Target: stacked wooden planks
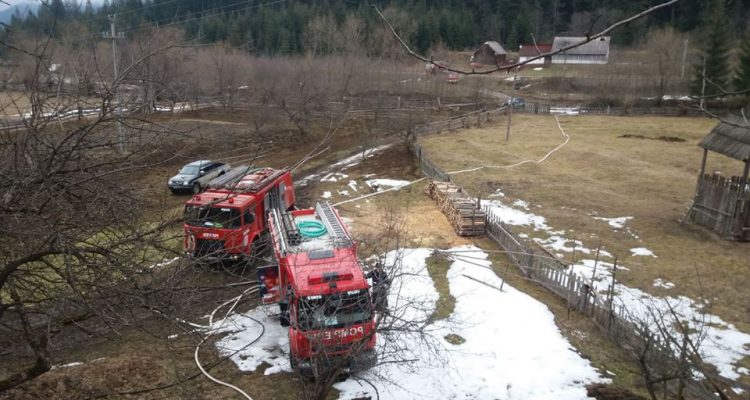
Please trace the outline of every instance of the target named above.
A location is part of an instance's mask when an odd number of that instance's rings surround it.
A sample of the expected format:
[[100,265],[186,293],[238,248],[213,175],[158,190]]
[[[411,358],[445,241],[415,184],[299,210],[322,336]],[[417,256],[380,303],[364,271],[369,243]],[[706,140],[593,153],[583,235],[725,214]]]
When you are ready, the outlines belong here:
[[450,182],[430,181],[425,189],[426,194],[430,197],[435,200],[441,210],[447,217],[459,236],[479,236],[485,234],[485,212],[477,205],[477,201],[461,188]]

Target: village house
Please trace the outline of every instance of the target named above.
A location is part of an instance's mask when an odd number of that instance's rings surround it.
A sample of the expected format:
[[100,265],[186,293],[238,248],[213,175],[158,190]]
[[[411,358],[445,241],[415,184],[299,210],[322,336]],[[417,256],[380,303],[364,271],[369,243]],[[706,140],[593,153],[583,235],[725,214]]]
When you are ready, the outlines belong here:
[[523,44],[519,46],[519,63],[528,62],[528,64],[541,65],[549,65],[551,62],[551,57],[547,56],[531,61],[527,61],[541,54],[548,53],[552,50],[552,44]]
[[507,57],[507,53],[503,47],[496,41],[486,41],[475,51],[470,60],[471,66],[488,65],[501,65],[505,64]]
[[[601,37],[585,44],[562,52],[558,54],[553,55],[551,60],[552,64],[607,64],[609,55],[610,45],[610,37]],[[585,41],[586,37],[555,37],[551,49],[554,52],[572,45]]]

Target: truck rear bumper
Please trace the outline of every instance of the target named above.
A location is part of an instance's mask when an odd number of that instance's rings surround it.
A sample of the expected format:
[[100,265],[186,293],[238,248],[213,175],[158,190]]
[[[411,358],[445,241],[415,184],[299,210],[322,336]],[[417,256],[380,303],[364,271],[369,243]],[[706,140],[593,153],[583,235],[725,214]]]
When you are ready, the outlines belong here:
[[189,259],[201,263],[205,263],[210,264],[210,263],[233,262],[240,261],[245,259],[246,257],[243,253],[228,253],[222,252],[220,253],[216,253],[205,255],[198,255],[191,253],[187,253]]
[[297,372],[306,377],[311,378],[316,377],[314,362],[318,363],[317,367],[325,369],[338,368],[340,373],[344,374],[360,372],[371,368],[377,365],[377,354],[373,348],[362,352],[353,356],[342,356],[336,355],[328,357],[321,357],[315,360],[307,359],[301,360],[293,364],[296,368]]

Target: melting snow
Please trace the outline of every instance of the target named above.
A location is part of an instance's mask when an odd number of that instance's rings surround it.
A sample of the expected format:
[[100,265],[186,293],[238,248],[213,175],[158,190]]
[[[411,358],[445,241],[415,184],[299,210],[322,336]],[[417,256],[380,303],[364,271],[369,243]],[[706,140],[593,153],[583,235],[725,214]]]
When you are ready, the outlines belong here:
[[379,178],[381,179],[376,179],[366,180],[366,184],[377,191],[381,191],[383,187],[401,187],[410,183],[409,181],[403,180],[387,179]]
[[[716,366],[722,376],[731,379],[737,379],[740,374],[749,375],[735,365],[738,361],[750,355],[750,335],[740,331],[717,316],[706,313],[702,302],[698,302],[686,297],[664,297],[654,296],[638,289],[616,284],[615,289],[615,303],[620,305],[635,318],[650,324],[653,329],[657,328],[653,319],[653,312],[669,314],[669,304],[674,308],[681,319],[688,322],[695,331],[693,340],[699,341],[704,336],[700,349],[706,361]],[[546,223],[544,217],[513,208],[495,200],[482,203],[491,208],[492,212],[506,224],[531,226],[537,231],[543,231],[550,237],[533,239],[545,247],[558,252],[570,252],[574,249],[570,244],[576,244],[576,251],[592,256],[596,250],[586,249],[580,241],[569,240],[564,237],[566,231],[553,231]],[[600,260],[597,265],[596,275],[593,279],[593,286],[598,292],[606,293],[611,283],[612,264]],[[586,279],[591,281],[595,259],[584,259],[571,266],[572,270]],[[605,221],[614,229],[623,229],[634,238],[639,239],[625,224],[634,217],[627,216],[612,218],[593,217],[595,219]],[[644,247],[630,249],[633,255],[657,257],[654,253]],[[668,289],[674,287],[674,283],[655,280],[654,286]],[[599,256],[612,257],[609,252],[602,250]],[[625,266],[618,265],[617,270],[628,270]]]
[[348,178],[348,175],[340,173],[330,173],[320,179],[320,182],[338,182],[339,179],[343,179]]
[[546,220],[544,217],[518,210],[506,205],[499,201],[494,200],[490,201],[482,200],[481,205],[491,207],[495,215],[499,217],[504,223],[511,225],[522,225],[533,226],[535,230],[543,230],[548,231],[552,229],[546,224]]
[[[542,303],[506,284],[502,292],[477,281],[498,287],[503,283],[488,267],[492,264],[485,253],[474,247],[468,246],[452,249],[454,259],[447,275],[451,294],[456,298],[455,308],[450,318],[432,323],[424,336],[402,332],[388,334],[400,336],[388,338],[381,336],[378,347],[383,353],[380,365],[361,374],[376,386],[381,399],[496,398],[587,400],[585,385],[595,382],[607,382],[595,368],[574,350],[555,325],[553,315]],[[228,334],[216,343],[221,355],[229,355],[242,371],[254,371],[264,362],[270,365],[265,374],[289,371],[287,330],[278,324],[278,319],[269,316],[266,306],[260,306],[244,314],[235,314],[214,324]],[[391,313],[407,320],[423,320],[433,312],[439,296],[425,266],[425,259],[431,255],[431,249],[406,249],[387,254],[387,265],[397,261],[399,275],[394,278],[389,301]],[[341,399],[353,399],[368,396],[376,398],[373,388],[353,377],[335,384]],[[386,346],[395,341],[408,352],[395,356],[399,359],[415,359],[408,363],[386,363],[394,357]],[[449,334],[460,335],[466,341],[457,345],[450,344],[444,337]],[[261,322],[265,325],[265,334],[261,335]],[[436,354],[434,348],[443,349]]]
[[357,182],[354,180],[350,180],[348,184],[348,185],[354,192],[358,192]]
[[607,218],[601,217],[592,217],[596,220],[606,221],[610,226],[616,229],[622,229],[627,221],[633,219],[633,217],[631,216],[626,216],[624,217]]
[[217,332],[229,333],[215,344],[221,355],[229,357],[243,371],[253,372],[264,362],[271,366],[264,371],[266,375],[278,372],[291,372],[289,360],[289,345],[287,333],[287,328],[280,326],[278,318],[272,317],[271,310],[278,310],[278,306],[271,305],[267,306],[260,306],[243,314],[232,314],[224,320],[214,321],[214,328],[218,328]]
[[654,279],[653,286],[659,288],[670,289],[674,287],[675,285],[674,283],[662,280],[661,278]]
[[630,249],[630,253],[631,252],[633,256],[650,256],[656,258],[657,256],[650,250],[644,247],[637,247],[639,248],[634,248]]
[[331,192],[329,191],[324,191],[324,192],[321,196],[321,198],[326,199],[331,198]]
[[[447,274],[450,292],[456,299],[455,310],[449,319],[434,323],[433,340],[448,350],[438,359],[422,356],[410,364],[388,363],[362,374],[377,387],[381,398],[396,399],[490,398],[547,399],[587,399],[585,384],[606,381],[588,362],[573,350],[554,323],[554,317],[544,304],[505,284],[503,292],[476,281],[480,281],[499,288],[503,282],[488,268],[491,264],[485,253],[474,247],[455,248],[455,258]],[[428,298],[434,303],[437,299],[433,284],[423,265],[429,251],[419,249],[413,251],[404,258],[403,271],[410,280],[401,286],[401,292],[416,293],[420,300]],[[350,379],[334,386],[341,391],[340,399],[354,399],[368,396],[375,398],[374,390],[368,385]],[[423,350],[426,344],[417,336],[409,337],[406,348]],[[460,335],[466,342],[456,345],[448,343],[443,337],[449,334]],[[424,317],[429,310],[414,310],[418,317]]]
[[537,238],[534,238],[535,241],[545,247],[555,251],[574,252],[578,252],[586,254],[591,254],[591,250],[583,246],[582,242],[578,240],[570,240],[563,237],[556,235],[554,235],[545,240]]
[[514,206],[522,208],[528,210],[529,208],[529,204],[525,201],[521,200],[517,200],[513,202],[513,204]]

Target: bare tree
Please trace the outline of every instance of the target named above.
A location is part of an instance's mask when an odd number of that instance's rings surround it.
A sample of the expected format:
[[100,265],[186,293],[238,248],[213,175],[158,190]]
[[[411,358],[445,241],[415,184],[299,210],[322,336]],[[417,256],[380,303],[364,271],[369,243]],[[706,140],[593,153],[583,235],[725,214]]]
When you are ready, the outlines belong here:
[[645,46],[646,51],[650,56],[649,68],[651,71],[650,75],[652,80],[656,96],[656,105],[661,106],[665,96],[671,87],[672,82],[678,74],[684,36],[677,32],[671,27],[653,30],[648,36]]
[[[88,338],[117,334],[119,326],[138,322],[147,316],[168,316],[182,300],[173,287],[185,283],[185,274],[160,273],[165,261],[178,254],[173,229],[181,218],[167,213],[153,223],[144,224],[141,218],[147,198],[132,184],[134,176],[173,156],[159,152],[166,134],[175,132],[134,116],[113,114],[111,89],[101,92],[98,112],[80,119],[81,90],[59,90],[64,83],[83,76],[102,78],[98,70],[63,69],[55,74],[58,85],[50,85],[51,57],[63,57],[55,49],[55,43],[50,39],[33,43],[2,42],[23,64],[31,65],[33,73],[25,78],[30,107],[21,108],[21,123],[5,126],[0,132],[0,165],[2,172],[0,211],[3,222],[0,231],[0,325],[3,348],[29,363],[19,363],[18,368],[0,379],[0,393],[47,372],[61,349]],[[118,143],[131,141],[130,137],[138,137],[142,144],[123,153],[114,151]],[[125,125],[125,137],[118,137],[115,127],[117,123]],[[123,69],[125,75],[142,61],[142,57]],[[82,56],[70,55],[69,60],[88,59]],[[120,80],[116,78],[108,88],[118,85]],[[82,47],[81,52],[91,52],[90,47]]]

